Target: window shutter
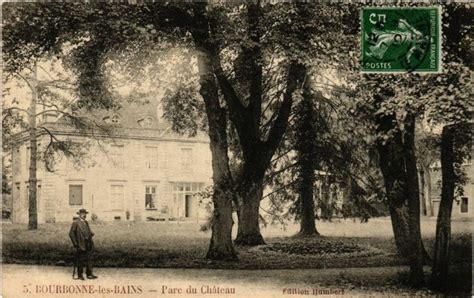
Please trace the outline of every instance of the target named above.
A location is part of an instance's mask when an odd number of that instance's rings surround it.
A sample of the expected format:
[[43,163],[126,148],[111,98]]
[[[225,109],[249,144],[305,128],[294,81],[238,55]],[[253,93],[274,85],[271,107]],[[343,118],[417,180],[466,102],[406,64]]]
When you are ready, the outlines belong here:
[[82,205],[82,185],[70,185],[69,188],[69,204],[72,205]]

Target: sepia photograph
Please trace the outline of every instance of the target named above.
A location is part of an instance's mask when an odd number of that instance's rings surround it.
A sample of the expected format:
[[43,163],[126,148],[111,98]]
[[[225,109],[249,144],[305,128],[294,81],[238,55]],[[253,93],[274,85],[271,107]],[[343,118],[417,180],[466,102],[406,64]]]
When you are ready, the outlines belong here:
[[392,0],[262,1],[144,1],[1,1],[2,107],[2,192],[0,297],[307,297],[311,296],[334,297],[472,297],[474,198],[473,131],[474,5],[469,1]]

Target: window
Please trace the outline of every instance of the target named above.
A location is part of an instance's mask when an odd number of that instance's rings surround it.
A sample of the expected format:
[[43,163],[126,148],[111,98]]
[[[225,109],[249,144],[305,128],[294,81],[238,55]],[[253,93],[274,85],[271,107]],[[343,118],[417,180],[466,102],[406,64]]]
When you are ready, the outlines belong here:
[[122,185],[111,185],[111,209],[119,211],[123,210],[124,206],[124,186]]
[[157,208],[156,205],[156,186],[146,186],[145,189],[145,208],[148,210],[153,210]]
[[192,167],[192,149],[190,148],[181,148],[181,168],[182,170],[187,172],[191,171]]
[[124,168],[124,146],[120,145],[115,145],[111,146],[110,154],[113,164],[115,168]]
[[460,210],[461,213],[468,213],[468,198],[466,197],[461,197],[461,201]]
[[194,218],[198,217],[198,207],[199,203],[198,198],[194,196],[198,192],[202,190],[203,184],[201,183],[182,182],[174,184],[173,195],[173,200],[172,215],[177,218],[181,217]]
[[120,118],[119,116],[115,114],[115,115],[110,116],[106,116],[102,118],[105,123],[110,124],[114,124],[116,125],[120,123]]
[[146,117],[142,119],[138,120],[139,125],[142,127],[148,128],[152,127],[153,123],[153,118],[149,116],[147,117]]
[[72,206],[78,206],[82,205],[83,201],[83,186],[81,185],[69,185],[69,205]]
[[145,149],[145,163],[146,161],[145,167],[148,169],[156,169],[158,166],[158,162],[157,164],[158,158],[158,148],[154,146],[146,146]]
[[119,124],[120,120],[119,116],[117,115],[113,115],[111,118],[111,123],[115,124]]
[[147,127],[151,127],[153,124],[153,119],[150,117],[146,117],[144,120],[144,126]]

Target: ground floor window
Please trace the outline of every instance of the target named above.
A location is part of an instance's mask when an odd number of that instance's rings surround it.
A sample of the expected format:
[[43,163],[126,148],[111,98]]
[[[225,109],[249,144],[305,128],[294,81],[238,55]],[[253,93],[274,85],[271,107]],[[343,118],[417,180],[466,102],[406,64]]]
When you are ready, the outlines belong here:
[[466,197],[461,197],[461,201],[460,210],[461,213],[468,213],[468,198]]
[[145,187],[145,208],[148,210],[156,210],[157,206],[156,203],[156,197],[157,191],[156,193],[157,187],[155,186],[151,186],[151,185]]
[[203,183],[187,182],[180,182],[174,183],[173,190],[173,205],[172,212],[174,217],[178,218],[183,217],[190,218],[194,218],[198,217],[198,208],[199,204],[198,199],[195,195],[197,192],[201,191],[203,187]]
[[69,185],[69,205],[72,206],[81,206],[83,202],[83,185],[71,185],[73,184]]
[[112,210],[118,211],[122,211],[124,207],[124,185],[118,184],[112,184],[111,187],[111,206]]

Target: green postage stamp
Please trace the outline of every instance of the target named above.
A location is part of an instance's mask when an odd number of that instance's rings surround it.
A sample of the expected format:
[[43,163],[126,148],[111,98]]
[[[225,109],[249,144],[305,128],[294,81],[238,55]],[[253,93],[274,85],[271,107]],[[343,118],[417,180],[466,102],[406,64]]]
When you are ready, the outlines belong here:
[[365,73],[423,72],[437,73],[441,71],[441,15],[439,7],[392,7],[367,7],[362,9],[361,18],[361,48],[362,52],[361,71]]

